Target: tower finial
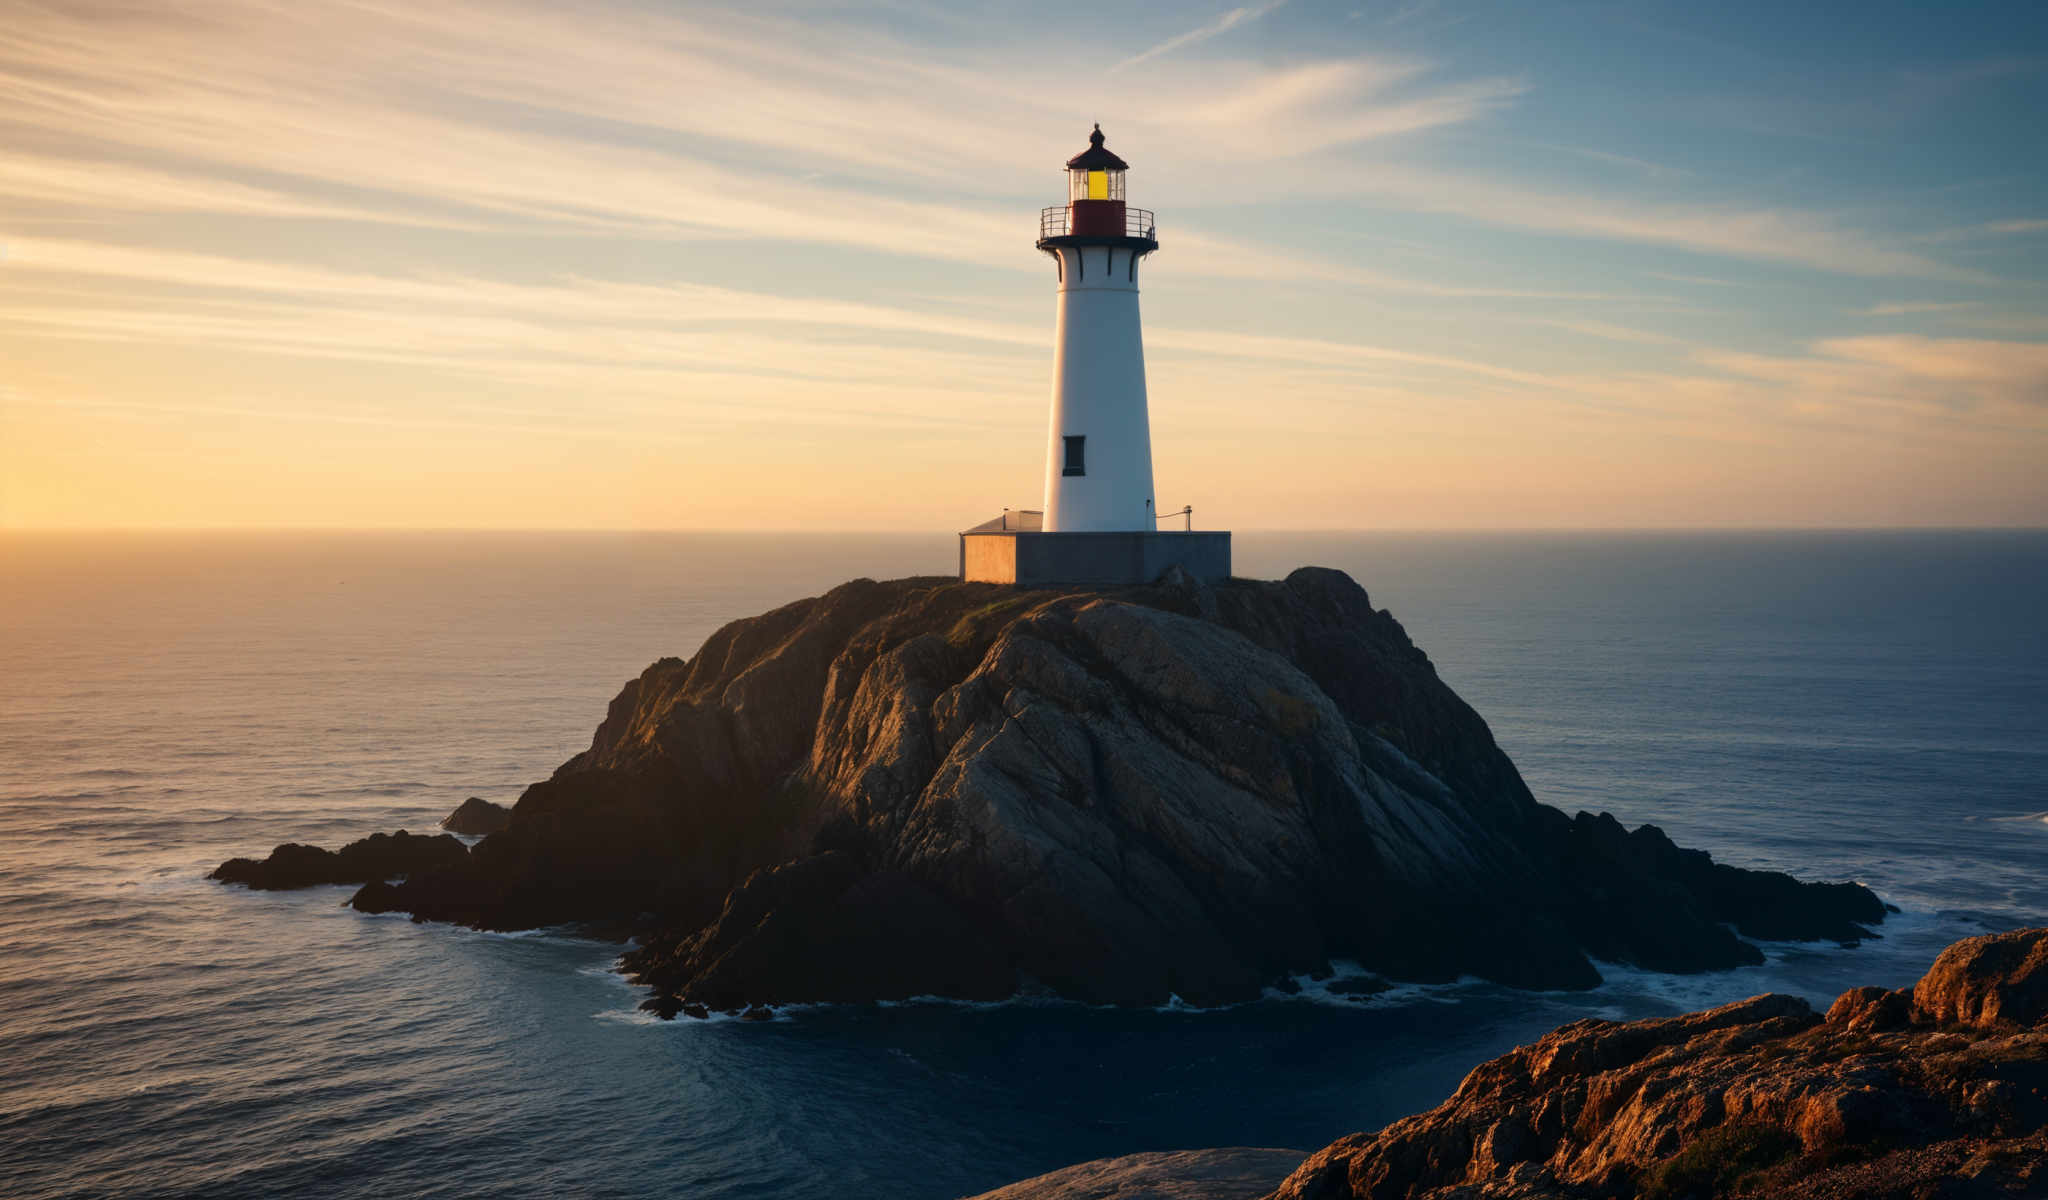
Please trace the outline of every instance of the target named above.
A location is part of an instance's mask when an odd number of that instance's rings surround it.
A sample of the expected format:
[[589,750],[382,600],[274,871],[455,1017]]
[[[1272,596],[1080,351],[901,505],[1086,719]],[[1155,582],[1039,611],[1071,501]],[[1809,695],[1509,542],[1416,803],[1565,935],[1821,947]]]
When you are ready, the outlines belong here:
[[1100,128],[1099,122],[1096,122],[1089,139],[1091,146],[1100,147],[1104,144],[1105,138]]

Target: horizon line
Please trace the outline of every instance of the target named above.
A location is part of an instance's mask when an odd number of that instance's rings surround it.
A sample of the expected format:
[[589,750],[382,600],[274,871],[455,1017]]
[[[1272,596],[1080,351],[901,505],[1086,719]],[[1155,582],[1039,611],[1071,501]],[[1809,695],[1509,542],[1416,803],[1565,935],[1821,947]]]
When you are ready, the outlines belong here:
[[[470,535],[556,535],[855,536],[919,537],[956,535],[963,531],[943,527],[823,528],[814,525],[758,527],[502,526],[447,526],[311,524],[291,525],[222,524],[200,525],[0,526],[0,537],[106,536],[224,534],[269,535],[299,534]],[[1508,525],[1404,526],[1252,526],[1194,531],[1256,535],[1654,534],[1821,533],[2048,533],[2048,524],[1785,524]]]

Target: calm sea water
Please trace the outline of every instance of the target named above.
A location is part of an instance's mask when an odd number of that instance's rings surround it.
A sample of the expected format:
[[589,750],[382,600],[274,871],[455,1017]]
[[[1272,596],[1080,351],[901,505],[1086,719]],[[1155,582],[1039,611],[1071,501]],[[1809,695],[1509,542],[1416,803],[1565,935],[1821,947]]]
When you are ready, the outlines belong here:
[[1848,985],[1908,983],[1954,937],[2048,920],[2048,534],[1919,533],[1641,536],[1238,536],[1239,572],[1271,576],[1307,562],[1349,569],[1397,617],[1491,725],[1542,800],[1655,823],[1730,862],[1866,882],[1906,910],[1863,948],[1773,946],[1765,967],[1679,979],[1618,970],[1593,994],[1518,994],[1479,984],[1398,990],[1367,1004],[1280,998],[1219,1012],[1116,1012],[1057,1005],[812,1008],[769,1024],[646,1022],[610,966],[615,948],[549,932],[503,937],[351,913],[345,887],[256,895],[202,881],[219,860],[293,839],[333,845],[379,829],[425,829],[468,794],[506,801],[585,744],[616,688],[659,654],[689,654],[716,626],[852,577],[949,572],[953,539],[667,535],[186,535],[0,538],[0,1195],[503,1195],[949,1197],[1101,1154],[1216,1144],[1315,1145],[1437,1102],[1474,1063],[1572,1017],[1662,1014],[1776,989],[1824,1001]]

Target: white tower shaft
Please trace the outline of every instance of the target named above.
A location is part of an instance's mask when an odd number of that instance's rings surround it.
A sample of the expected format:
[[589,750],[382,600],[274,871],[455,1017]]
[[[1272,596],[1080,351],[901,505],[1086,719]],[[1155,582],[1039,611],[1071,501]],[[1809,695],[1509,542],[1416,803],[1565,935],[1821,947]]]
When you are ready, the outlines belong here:
[[1067,244],[1053,250],[1059,260],[1059,286],[1043,526],[1047,532],[1131,531],[1156,529],[1148,407],[1136,271],[1144,252],[1139,246]]

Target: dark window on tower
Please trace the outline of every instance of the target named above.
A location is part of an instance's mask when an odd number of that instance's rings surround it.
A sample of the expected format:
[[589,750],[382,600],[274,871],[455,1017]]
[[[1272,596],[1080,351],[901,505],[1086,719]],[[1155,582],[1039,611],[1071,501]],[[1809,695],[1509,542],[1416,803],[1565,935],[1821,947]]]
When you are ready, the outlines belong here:
[[1086,475],[1085,464],[1085,436],[1069,435],[1063,437],[1065,457],[1064,456],[1063,476],[1082,476]]

